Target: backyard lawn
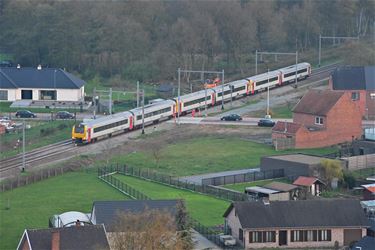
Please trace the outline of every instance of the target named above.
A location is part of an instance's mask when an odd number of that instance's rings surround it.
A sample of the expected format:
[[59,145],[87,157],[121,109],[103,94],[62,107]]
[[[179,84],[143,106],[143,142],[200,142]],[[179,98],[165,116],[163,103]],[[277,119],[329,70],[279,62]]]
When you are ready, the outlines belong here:
[[74,172],[55,177],[33,184],[2,193],[0,193],[0,249],[15,249],[22,234],[25,228],[48,228],[48,220],[50,216],[73,210],[87,213],[91,211],[93,201],[98,200],[119,200],[128,199],[126,196],[111,187],[107,184],[99,180],[95,173]]
[[212,226],[222,224],[224,223],[223,215],[225,211],[228,207],[230,203],[226,201],[214,198],[210,196],[203,195],[189,191],[179,189],[156,183],[143,180],[138,178],[118,174],[114,176],[120,180],[151,198],[154,199],[184,199],[186,202],[187,209],[190,215],[201,223],[206,226]]
[[117,164],[125,164],[136,167],[153,169],[157,171],[176,176],[184,176],[223,171],[257,167],[260,163],[260,157],[265,156],[279,154],[287,154],[300,152],[318,155],[322,155],[334,152],[334,148],[276,151],[271,146],[237,138],[229,137],[215,137],[211,136],[192,139],[172,144],[149,151],[139,151],[131,153],[127,155],[117,155],[112,158],[111,162]]

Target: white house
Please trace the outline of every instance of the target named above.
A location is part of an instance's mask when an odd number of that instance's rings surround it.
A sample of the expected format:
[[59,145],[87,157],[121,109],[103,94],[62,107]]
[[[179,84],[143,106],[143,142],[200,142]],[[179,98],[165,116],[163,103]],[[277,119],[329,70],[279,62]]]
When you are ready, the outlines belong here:
[[7,101],[30,100],[36,101],[41,100],[70,101],[84,101],[84,87],[85,81],[84,81],[61,69],[55,68],[43,68],[39,66],[36,68],[23,68],[18,65],[17,67],[0,67],[0,101]]

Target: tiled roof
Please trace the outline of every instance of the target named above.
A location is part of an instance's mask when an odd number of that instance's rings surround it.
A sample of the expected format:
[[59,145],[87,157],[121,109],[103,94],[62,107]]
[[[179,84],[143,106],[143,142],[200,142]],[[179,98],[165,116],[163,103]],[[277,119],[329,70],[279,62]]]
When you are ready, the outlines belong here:
[[318,181],[320,182],[319,179],[315,178],[316,177],[311,177],[299,176],[293,183],[294,185],[303,186],[310,186],[314,184],[314,183]]
[[288,192],[297,188],[298,188],[297,186],[285,183],[279,182],[272,182],[270,183],[263,186],[263,187],[267,188],[284,192]]
[[325,116],[333,107],[337,102],[345,93],[342,91],[320,90],[312,89],[302,97],[302,98],[296,105],[293,110],[294,113],[301,113],[314,115]]
[[373,184],[360,185],[369,191],[373,193],[375,193],[375,183]]
[[291,122],[278,121],[272,129],[273,132],[279,132],[291,134],[294,134],[301,128],[302,124]]
[[228,215],[233,208],[235,209],[242,228],[251,229],[286,228],[295,228],[318,227],[326,228],[333,227],[368,227],[370,226],[361,206],[359,200],[345,199],[321,199],[317,200],[277,201],[272,201],[267,205],[262,202],[236,202],[232,203],[225,213],[224,218]]
[[98,249],[109,250],[109,244],[105,232],[103,225],[97,225],[93,226],[77,226],[61,228],[37,229],[27,229],[26,233],[29,239],[32,249],[51,249],[52,237],[52,232],[58,232],[60,235],[60,250],[69,250],[76,249],[85,250]]
[[23,88],[32,88],[73,89],[78,89],[82,87],[85,83],[84,81],[65,71],[61,69],[51,68],[43,68],[39,70],[36,68],[20,68],[20,69],[13,67],[4,67],[0,69],[0,88],[6,89]]

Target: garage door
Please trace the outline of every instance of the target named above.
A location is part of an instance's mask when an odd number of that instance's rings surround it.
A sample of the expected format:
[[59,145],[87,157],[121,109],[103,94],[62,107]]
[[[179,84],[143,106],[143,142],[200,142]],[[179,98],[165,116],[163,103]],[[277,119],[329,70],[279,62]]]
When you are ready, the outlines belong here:
[[362,237],[362,230],[360,229],[344,229],[344,245],[349,246],[350,244],[351,243],[360,240]]
[[28,99],[32,100],[32,90],[23,90],[22,89],[21,94],[22,99]]

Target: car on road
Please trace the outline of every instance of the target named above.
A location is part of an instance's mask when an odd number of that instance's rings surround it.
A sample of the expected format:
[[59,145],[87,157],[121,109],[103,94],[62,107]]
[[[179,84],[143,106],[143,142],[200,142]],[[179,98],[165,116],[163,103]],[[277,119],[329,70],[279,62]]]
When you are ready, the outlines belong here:
[[75,117],[75,115],[69,112],[65,111],[60,111],[56,113],[55,118],[58,119],[74,119]]
[[258,126],[265,127],[272,127],[276,124],[275,123],[272,119],[260,119],[258,122]]
[[33,113],[27,110],[19,110],[21,111],[17,111],[15,115],[18,118],[35,118],[37,117],[36,114]]
[[238,121],[242,120],[242,117],[240,115],[236,114],[232,114],[225,116],[221,117],[222,122],[223,120],[226,121]]
[[220,242],[226,246],[235,246],[236,244],[236,240],[233,236],[229,235],[221,235],[219,236],[220,238]]

